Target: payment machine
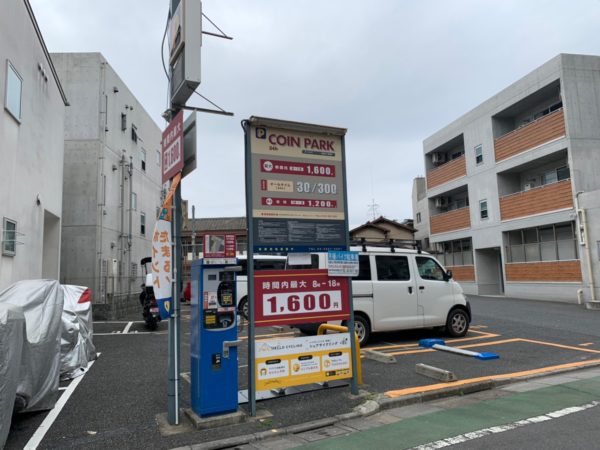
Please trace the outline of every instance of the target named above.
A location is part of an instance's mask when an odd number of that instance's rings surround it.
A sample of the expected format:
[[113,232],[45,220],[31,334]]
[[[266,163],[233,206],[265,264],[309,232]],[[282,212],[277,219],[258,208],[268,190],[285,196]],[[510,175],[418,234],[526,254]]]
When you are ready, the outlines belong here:
[[241,343],[237,339],[235,279],[235,272],[241,268],[236,265],[214,264],[207,265],[205,259],[192,262],[191,333],[191,396],[192,410],[201,417],[234,412],[238,410],[238,373],[237,346]]

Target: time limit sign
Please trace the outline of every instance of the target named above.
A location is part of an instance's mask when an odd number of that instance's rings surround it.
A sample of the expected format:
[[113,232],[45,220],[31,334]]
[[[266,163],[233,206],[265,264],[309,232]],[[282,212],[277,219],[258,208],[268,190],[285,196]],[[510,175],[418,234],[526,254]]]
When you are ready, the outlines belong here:
[[327,269],[306,269],[299,270],[265,271],[256,272],[254,281],[255,321],[256,326],[265,326],[284,325],[341,320],[349,319],[349,299],[348,278],[340,277],[329,277]]

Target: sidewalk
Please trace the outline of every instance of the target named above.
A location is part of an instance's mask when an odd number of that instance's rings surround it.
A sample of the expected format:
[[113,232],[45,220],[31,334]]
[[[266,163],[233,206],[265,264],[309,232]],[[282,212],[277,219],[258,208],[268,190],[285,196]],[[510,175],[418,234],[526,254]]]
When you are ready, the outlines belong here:
[[464,434],[469,432],[468,439],[472,439],[492,433],[501,432],[528,424],[527,418],[538,419],[548,413],[565,410],[569,414],[580,408],[588,408],[600,403],[600,367],[537,378],[463,396],[453,397],[405,406],[386,408],[385,402],[377,406],[375,401],[366,401],[355,417],[329,424],[325,422],[309,424],[272,439],[257,435],[245,436],[246,444],[237,437],[237,442],[225,440],[178,448],[190,450],[214,448],[259,449],[286,449],[304,446],[310,449],[326,449],[411,448],[453,437],[452,443],[465,442]]

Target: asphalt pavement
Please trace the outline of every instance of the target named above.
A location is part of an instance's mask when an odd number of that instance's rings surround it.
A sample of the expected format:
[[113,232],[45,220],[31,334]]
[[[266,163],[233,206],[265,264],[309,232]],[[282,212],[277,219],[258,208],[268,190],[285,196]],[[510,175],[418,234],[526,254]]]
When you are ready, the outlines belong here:
[[[471,330],[465,338],[446,341],[448,345],[479,351],[497,352],[498,360],[486,361],[420,348],[417,343],[422,338],[445,338],[439,331],[425,330],[374,335],[367,347],[395,361],[387,364],[370,356],[362,358],[364,383],[359,396],[352,396],[349,386],[320,390],[258,402],[259,409],[268,411],[268,416],[245,423],[206,430],[195,430],[182,414],[182,426],[168,430],[158,426],[158,417],[167,411],[167,333],[167,324],[162,322],[156,332],[148,332],[134,315],[127,321],[94,323],[95,343],[101,355],[71,393],[67,383],[60,395],[70,394],[64,407],[50,426],[37,448],[118,448],[145,449],[182,447],[201,444],[207,447],[222,445],[238,446],[253,445],[270,437],[282,438],[311,432],[321,439],[331,438],[326,430],[338,423],[350,420],[363,421],[366,417],[384,410],[408,405],[421,406],[442,396],[455,395],[502,386],[511,381],[571,370],[588,368],[600,364],[600,312],[588,310],[579,305],[513,299],[472,296],[473,321]],[[49,414],[42,413],[14,417],[6,449],[24,448]],[[459,382],[444,384],[416,373],[415,366],[420,362],[456,373]],[[182,313],[182,349],[181,368],[184,378],[189,378],[189,307],[184,306]],[[246,386],[247,344],[240,347],[240,390]],[[260,329],[269,338],[294,336],[294,329]],[[182,381],[181,407],[189,408],[189,382]]]

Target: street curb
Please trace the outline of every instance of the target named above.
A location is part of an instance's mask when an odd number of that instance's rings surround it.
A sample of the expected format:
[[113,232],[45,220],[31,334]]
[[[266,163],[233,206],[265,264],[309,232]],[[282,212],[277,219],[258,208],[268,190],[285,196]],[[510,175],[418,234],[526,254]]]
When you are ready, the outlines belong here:
[[561,369],[551,373],[530,375],[526,376],[476,382],[459,386],[450,386],[429,392],[405,395],[397,398],[389,398],[382,394],[376,394],[375,399],[369,399],[354,408],[352,412],[281,428],[266,431],[187,446],[179,447],[171,450],[212,450],[225,449],[261,441],[268,439],[301,433],[334,425],[348,420],[367,417],[382,411],[404,406],[423,403],[448,397],[461,396],[483,391],[489,390],[510,384],[520,382],[582,370],[600,367],[600,363],[594,363],[587,366]]

